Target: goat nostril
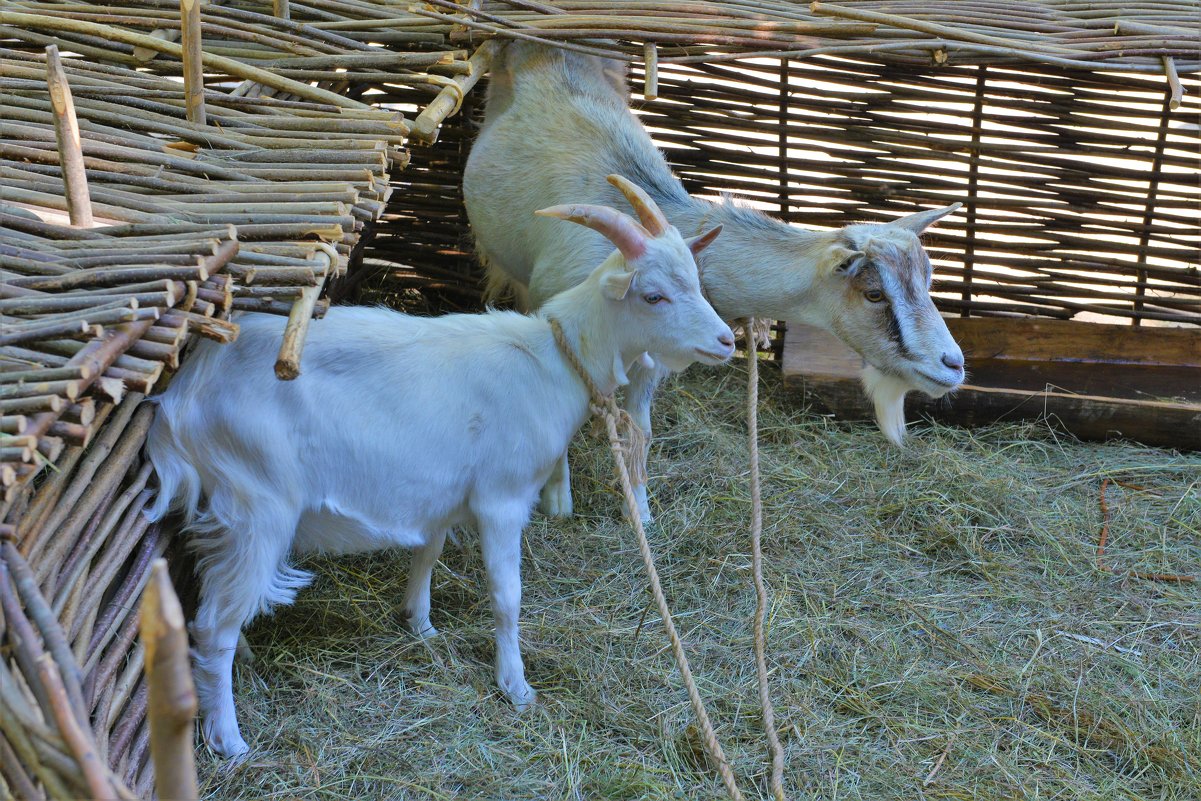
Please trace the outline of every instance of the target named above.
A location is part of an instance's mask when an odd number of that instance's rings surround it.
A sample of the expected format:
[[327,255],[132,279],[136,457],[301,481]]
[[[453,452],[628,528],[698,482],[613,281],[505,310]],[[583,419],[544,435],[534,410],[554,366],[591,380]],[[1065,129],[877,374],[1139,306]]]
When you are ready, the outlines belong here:
[[941,358],[942,363],[947,367],[954,370],[959,370],[963,368],[964,364],[962,356],[944,353]]
[[717,339],[721,344],[726,347],[733,347],[735,343],[733,337],[727,334],[723,334]]

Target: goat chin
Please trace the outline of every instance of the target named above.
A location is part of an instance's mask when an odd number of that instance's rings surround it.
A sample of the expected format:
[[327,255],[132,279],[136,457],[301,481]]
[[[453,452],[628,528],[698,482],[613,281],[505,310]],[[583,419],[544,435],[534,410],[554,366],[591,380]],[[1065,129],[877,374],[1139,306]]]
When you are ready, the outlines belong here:
[[861,382],[868,396],[873,401],[877,425],[889,441],[898,446],[903,445],[906,428],[904,405],[905,396],[913,387],[903,379],[884,373],[869,365],[865,367],[861,375]]

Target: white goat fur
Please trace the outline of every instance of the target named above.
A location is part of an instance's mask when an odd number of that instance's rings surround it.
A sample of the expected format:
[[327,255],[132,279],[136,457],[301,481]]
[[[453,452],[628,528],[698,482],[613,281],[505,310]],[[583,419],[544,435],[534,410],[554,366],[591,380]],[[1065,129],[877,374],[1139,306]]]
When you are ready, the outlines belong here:
[[[630,264],[614,252],[584,283],[548,301],[537,318],[506,311],[423,319],[375,308],[336,308],[310,326],[299,379],[281,383],[271,370],[284,320],[270,315],[243,315],[239,340],[225,347],[202,342],[162,396],[146,448],[162,487],[149,516],[160,520],[171,508],[181,512],[199,558],[201,601],[193,629],[197,651],[196,674],[205,738],[216,752],[231,756],[248,750],[237,725],[232,692],[232,662],[240,630],[254,616],[291,601],[311,575],[288,565],[290,554],[359,552],[394,547],[415,548],[404,605],[410,626],[421,637],[437,633],[429,621],[431,572],[450,528],[465,524],[478,528],[496,622],[496,675],[499,686],[519,709],[535,700],[526,680],[518,642],[520,536],[538,494],[589,411],[587,391],[554,342],[547,316],[558,320],[590,376],[604,392],[626,382],[626,368],[650,350],[665,351],[681,366],[699,358],[716,364],[733,353],[733,334],[701,296],[694,261],[679,233],[672,228]],[[672,292],[674,303],[650,306],[642,295],[658,291]]]
[[[531,217],[528,211],[568,199],[621,207],[621,198],[603,179],[610,171],[628,175],[654,198],[669,220],[688,237],[720,222],[724,234],[698,258],[708,299],[726,321],[757,317],[812,324],[833,332],[876,369],[865,377],[865,387],[875,400],[880,428],[898,445],[904,433],[904,393],[917,388],[937,398],[963,381],[962,354],[929,297],[930,262],[916,235],[960,205],[920,212],[885,225],[851,225],[833,232],[812,232],[790,226],[750,209],[691,198],[673,174],[647,132],[629,110],[624,69],[617,63],[532,44],[509,43],[492,71],[485,122],[464,172],[464,196],[480,256],[487,267],[492,289],[511,283],[533,308],[583,278],[608,245],[592,231],[554,226]],[[650,434],[650,403],[665,369],[634,369],[625,403],[633,418]],[[543,495],[543,509],[553,514],[571,514],[571,498],[565,463]],[[887,302],[869,302],[864,293],[882,291]],[[644,487],[638,487],[643,516],[649,518]]]

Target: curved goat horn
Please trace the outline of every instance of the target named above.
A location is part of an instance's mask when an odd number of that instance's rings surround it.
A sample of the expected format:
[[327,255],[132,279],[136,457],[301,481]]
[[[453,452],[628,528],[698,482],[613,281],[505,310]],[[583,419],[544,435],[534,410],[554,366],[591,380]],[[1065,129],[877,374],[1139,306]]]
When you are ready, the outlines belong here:
[[636,212],[642,224],[652,236],[660,236],[669,228],[670,224],[656,203],[642,188],[620,175],[616,174],[611,174],[606,177],[609,183],[619,189]]
[[612,242],[627,261],[635,260],[646,252],[649,233],[629,216],[609,207],[586,204],[568,204],[555,206],[535,211],[536,215],[568,220],[583,225],[599,232]]

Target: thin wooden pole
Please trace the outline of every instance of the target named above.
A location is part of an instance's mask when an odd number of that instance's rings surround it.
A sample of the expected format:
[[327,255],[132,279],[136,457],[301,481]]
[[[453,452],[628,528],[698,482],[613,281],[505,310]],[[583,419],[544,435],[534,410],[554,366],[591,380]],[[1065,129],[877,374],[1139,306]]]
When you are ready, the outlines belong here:
[[649,100],[657,99],[659,94],[658,69],[658,55],[657,44],[648,41],[644,46],[644,99]]
[[141,605],[141,636],[145,649],[145,669],[149,688],[147,714],[150,730],[150,748],[158,797],[175,801],[189,801],[199,796],[193,750],[193,721],[199,705],[191,673],[188,651],[188,641],[182,608],[169,579],[166,560],[155,559]]
[[1174,95],[1172,88],[1169,84],[1165,89],[1152,165],[1148,179],[1146,200],[1142,222],[1142,231],[1139,243],[1138,262],[1143,268],[1136,273],[1136,285],[1132,324],[1136,326],[1141,325],[1143,303],[1146,292],[1148,273],[1145,268],[1156,206],[1156,198],[1162,173],[1164,154],[1172,102]]
[[277,377],[282,380],[293,380],[300,375],[300,360],[309,324],[313,316],[321,290],[321,285],[303,288],[299,299],[294,302],[286,324],[281,347],[274,367]]
[[206,115],[204,99],[200,6],[199,0],[180,0],[182,34],[181,38],[184,86],[186,102],[186,115],[189,122],[199,126],[206,125]]
[[273,10],[273,14],[277,19],[290,20],[290,11],[289,0],[272,0]]
[[57,45],[50,45],[46,47],[47,65],[47,79],[54,116],[55,130],[70,222],[75,227],[92,227],[94,223],[86,173],[83,160],[81,140],[72,94],[62,66]]
[[1163,55],[1162,59],[1164,66],[1165,74],[1170,90],[1170,97],[1169,104],[1170,110],[1174,111],[1179,108],[1182,101],[1183,90],[1173,57]]
[[987,76],[987,67],[981,64],[978,69],[972,118],[972,146],[969,152],[969,164],[966,234],[963,259],[963,280],[964,284],[961,297],[965,304],[961,312],[962,317],[970,317],[975,262],[977,210],[981,154],[980,143]]
[[[780,58],[779,77],[780,82],[777,115],[779,125],[778,140],[778,191],[779,213],[781,220],[787,222],[790,207],[789,188],[788,131],[788,116],[790,92],[790,63],[788,58]],[[748,327],[748,338],[751,331]]]

